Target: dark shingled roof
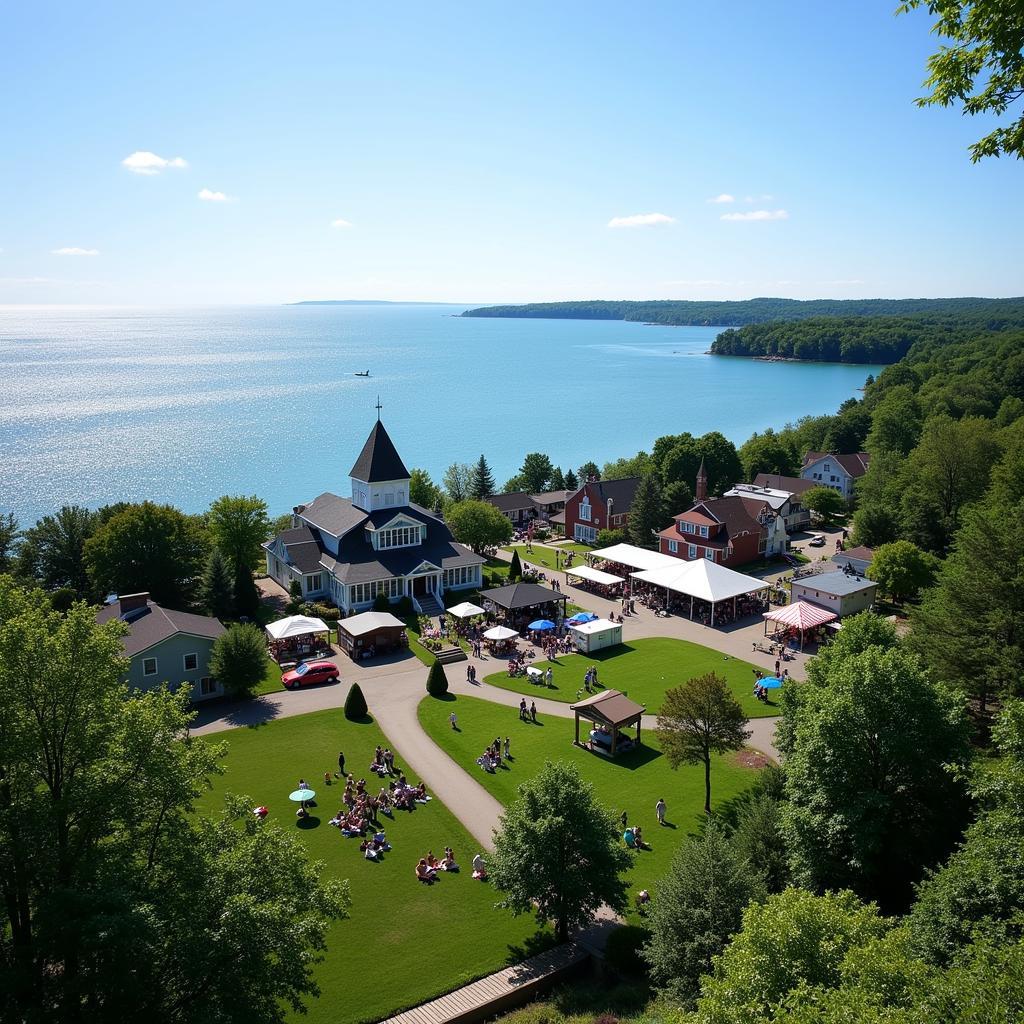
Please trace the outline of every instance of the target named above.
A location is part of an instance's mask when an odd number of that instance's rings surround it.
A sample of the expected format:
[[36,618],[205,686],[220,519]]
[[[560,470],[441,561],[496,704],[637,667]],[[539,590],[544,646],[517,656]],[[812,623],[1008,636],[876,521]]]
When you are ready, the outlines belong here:
[[[216,618],[166,609],[149,600],[146,608],[126,613],[125,619],[131,631],[122,641],[126,655],[132,657],[179,633],[193,635],[213,640],[225,633],[225,627]],[[96,615],[97,622],[102,623],[121,617],[120,603],[113,603],[102,608]]]
[[640,482],[640,477],[611,480],[588,481],[581,486],[580,491],[590,488],[606,503],[610,498],[613,503],[612,514],[616,515],[628,513]]
[[[364,521],[367,514],[353,505],[350,499],[340,497],[328,491],[316,498],[300,512],[301,517],[332,536],[341,537]],[[285,543],[293,543],[286,540]],[[290,533],[295,531],[285,531]]]
[[490,600],[496,605],[509,610],[514,610],[531,607],[555,601],[563,601],[567,598],[562,594],[537,584],[529,583],[516,583],[498,588],[482,591],[479,596],[484,599]]
[[760,487],[766,487],[799,495],[818,485],[815,481],[806,479],[775,474],[758,473],[753,481],[754,485]]
[[407,479],[410,475],[382,423],[379,419],[374,426],[349,474],[352,478],[369,483]]

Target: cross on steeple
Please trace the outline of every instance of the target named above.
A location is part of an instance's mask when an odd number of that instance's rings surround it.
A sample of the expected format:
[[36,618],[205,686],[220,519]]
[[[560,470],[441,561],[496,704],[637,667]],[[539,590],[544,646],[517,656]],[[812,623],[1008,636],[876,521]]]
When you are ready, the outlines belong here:
[[380,422],[380,413],[382,406],[379,400],[379,395],[377,396],[377,402],[375,407],[377,411],[377,418]]

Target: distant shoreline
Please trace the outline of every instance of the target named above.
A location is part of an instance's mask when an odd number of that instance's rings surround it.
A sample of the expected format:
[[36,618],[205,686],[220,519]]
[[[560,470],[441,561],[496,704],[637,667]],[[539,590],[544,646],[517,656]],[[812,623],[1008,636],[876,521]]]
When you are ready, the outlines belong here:
[[459,303],[409,300],[384,300],[349,299],[345,300],[304,300],[283,304],[290,306],[317,306],[350,305],[390,306],[442,306],[463,305]]

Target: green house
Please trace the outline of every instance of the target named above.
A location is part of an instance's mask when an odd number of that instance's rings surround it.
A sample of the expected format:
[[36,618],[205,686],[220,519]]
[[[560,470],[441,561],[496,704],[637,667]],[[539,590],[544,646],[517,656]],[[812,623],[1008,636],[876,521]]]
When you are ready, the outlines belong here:
[[147,592],[122,596],[106,605],[96,616],[99,623],[119,619],[129,627],[130,633],[123,638],[124,651],[131,662],[126,681],[132,689],[147,690],[168,683],[175,690],[185,682],[191,687],[193,701],[201,701],[223,694],[223,689],[210,674],[209,663],[214,641],[225,632],[225,628],[217,618],[166,609],[152,601]]

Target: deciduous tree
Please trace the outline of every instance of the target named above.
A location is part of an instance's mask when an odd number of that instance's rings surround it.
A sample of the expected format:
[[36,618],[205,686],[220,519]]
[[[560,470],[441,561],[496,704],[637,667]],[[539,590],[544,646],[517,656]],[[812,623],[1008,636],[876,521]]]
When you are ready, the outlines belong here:
[[675,769],[684,764],[703,764],[705,772],[705,813],[711,813],[711,770],[712,756],[740,749],[751,734],[745,727],[746,717],[723,678],[714,673],[707,673],[666,691],[657,720],[657,731],[660,744],[670,766]]
[[867,571],[868,578],[878,583],[881,590],[897,602],[913,598],[932,584],[940,561],[933,555],[922,551],[909,541],[901,540],[877,548]]
[[262,681],[269,664],[265,636],[261,628],[253,624],[234,624],[214,642],[210,660],[210,671],[227,692],[235,696],[249,696]]
[[18,560],[19,575],[41,584],[49,590],[67,586],[80,597],[91,595],[93,591],[86,564],[85,545],[97,526],[97,516],[84,507],[73,505],[63,507],[53,516],[45,516],[25,531],[19,551]]
[[446,521],[457,541],[468,545],[479,555],[486,547],[499,546],[508,543],[512,536],[512,525],[508,518],[490,503],[476,500],[467,500],[451,505],[446,514]]
[[549,458],[546,454],[534,452],[526,455],[522,466],[519,471],[519,476],[522,480],[523,488],[527,493],[541,493],[547,491],[553,472],[553,467]]
[[263,560],[262,546],[270,529],[266,503],[256,496],[225,496],[215,499],[207,514],[207,524],[211,540],[221,551],[233,573],[235,606],[240,614],[254,615],[259,604],[259,596],[253,578],[253,571]]
[[793,451],[770,427],[762,433],[754,433],[740,448],[738,452],[743,468],[745,481],[752,483],[759,473],[778,474],[789,476],[795,475],[798,469],[798,462]]
[[597,480],[601,480],[601,471],[595,462],[589,460],[580,466],[578,472],[579,480],[585,483],[592,477]]
[[721,953],[732,936],[741,926],[744,910],[751,900],[762,895],[759,877],[752,864],[739,855],[720,826],[711,818],[700,837],[686,840],[675,853],[669,873],[657,884],[657,899],[652,902],[649,913],[650,939],[642,951],[657,985],[685,1004],[691,1004],[699,993],[699,979],[711,969],[712,958]]
[[626,907],[626,886],[622,876],[633,860],[618,836],[615,815],[598,804],[592,786],[582,778],[574,763],[548,761],[534,777],[518,787],[517,796],[501,816],[491,866],[493,884],[503,895],[502,905],[518,913],[534,911],[540,923],[552,922],[558,940],[566,942],[571,932],[588,923],[602,904],[621,912]]
[[414,468],[410,471],[409,494],[410,502],[431,510],[440,504],[441,498],[441,489],[434,483],[426,469]]
[[148,591],[156,602],[179,608],[188,603],[205,564],[209,549],[208,537],[200,522],[171,506],[146,502],[124,508],[96,530],[85,543],[84,556],[90,577],[97,590],[122,594]]
[[827,523],[845,510],[845,503],[841,494],[833,488],[824,486],[815,486],[806,491],[801,498],[803,506],[818,515]]
[[452,502],[461,502],[470,497],[470,488],[473,469],[469,464],[455,462],[451,464],[445,471],[442,480],[443,486],[448,498]]
[[963,705],[949,693],[933,686],[916,658],[900,650],[871,647],[835,664],[824,685],[806,682],[796,707],[792,744],[785,761],[786,784],[783,822],[796,882],[817,890],[848,887],[891,908],[904,909],[912,886],[928,866],[937,863],[956,840],[965,812],[964,789],[948,767],[967,764],[968,754]]

